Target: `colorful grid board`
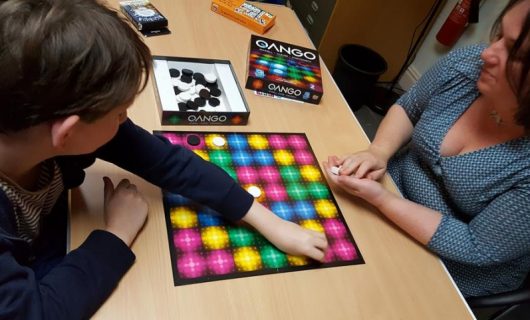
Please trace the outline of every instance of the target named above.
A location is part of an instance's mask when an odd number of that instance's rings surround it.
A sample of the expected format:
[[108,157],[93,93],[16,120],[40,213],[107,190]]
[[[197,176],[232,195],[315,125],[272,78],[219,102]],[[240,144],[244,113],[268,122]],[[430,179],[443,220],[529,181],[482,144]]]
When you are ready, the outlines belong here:
[[175,285],[181,285],[234,278],[327,267],[343,266],[364,263],[363,259],[320,169],[305,134],[295,133],[245,133],[156,131],[155,134],[165,137],[172,143],[192,150],[198,155],[222,168],[275,214],[309,229],[325,232],[330,246],[323,264],[304,257],[287,255],[276,248],[260,234],[243,224],[235,224],[224,219],[215,211],[181,196],[164,192],[164,203]]

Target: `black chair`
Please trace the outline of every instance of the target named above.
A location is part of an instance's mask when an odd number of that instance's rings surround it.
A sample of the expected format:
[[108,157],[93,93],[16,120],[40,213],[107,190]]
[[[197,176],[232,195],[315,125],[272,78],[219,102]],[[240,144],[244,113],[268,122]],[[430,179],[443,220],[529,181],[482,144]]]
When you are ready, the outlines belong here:
[[[530,309],[530,274],[528,275],[522,287],[513,291],[491,295],[488,296],[472,297],[465,299],[470,307],[474,311],[487,308],[498,308],[489,318],[489,320],[494,320],[523,319],[518,316],[510,317],[511,314],[515,314],[524,308],[527,310]],[[530,318],[530,314],[527,314],[529,320]]]

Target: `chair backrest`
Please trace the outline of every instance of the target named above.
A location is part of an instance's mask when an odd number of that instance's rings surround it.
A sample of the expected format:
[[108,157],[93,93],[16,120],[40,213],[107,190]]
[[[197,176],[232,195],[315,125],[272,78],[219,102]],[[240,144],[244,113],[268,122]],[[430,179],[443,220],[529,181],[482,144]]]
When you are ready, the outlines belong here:
[[480,308],[497,307],[510,306],[525,303],[530,303],[530,272],[523,283],[523,284],[520,288],[513,291],[506,292],[487,296],[473,297],[467,298],[466,300],[468,304],[471,308]]

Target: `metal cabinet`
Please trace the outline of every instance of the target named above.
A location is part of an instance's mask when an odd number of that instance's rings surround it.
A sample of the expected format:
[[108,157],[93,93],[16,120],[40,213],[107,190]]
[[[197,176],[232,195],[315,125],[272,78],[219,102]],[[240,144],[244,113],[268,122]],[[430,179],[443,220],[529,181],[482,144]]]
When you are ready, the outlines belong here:
[[338,57],[339,48],[343,45],[349,43],[359,44],[370,48],[382,55],[388,63],[388,71],[379,79],[383,81],[391,81],[398,73],[408,54],[409,46],[413,37],[417,35],[417,27],[425,22],[426,17],[434,6],[435,0],[402,0],[398,1],[380,0],[288,0],[304,26],[327,66],[333,70]]
[[336,0],[289,0],[290,4],[307,31],[315,46],[318,47],[323,36],[335,5]]

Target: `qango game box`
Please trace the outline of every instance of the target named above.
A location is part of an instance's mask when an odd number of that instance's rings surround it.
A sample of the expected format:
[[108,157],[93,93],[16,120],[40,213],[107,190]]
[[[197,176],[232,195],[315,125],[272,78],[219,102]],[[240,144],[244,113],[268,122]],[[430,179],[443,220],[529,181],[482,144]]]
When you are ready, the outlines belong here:
[[323,94],[321,71],[318,52],[315,50],[254,35],[251,38],[247,75],[246,88],[253,90],[262,95],[290,99],[315,104],[319,103]]

